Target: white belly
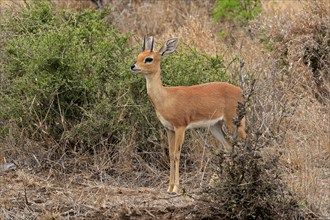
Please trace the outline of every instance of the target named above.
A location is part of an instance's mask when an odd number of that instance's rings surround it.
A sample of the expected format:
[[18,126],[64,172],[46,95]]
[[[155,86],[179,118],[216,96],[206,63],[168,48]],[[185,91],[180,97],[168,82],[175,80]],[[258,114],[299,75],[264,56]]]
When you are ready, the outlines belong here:
[[[195,128],[208,128],[214,125],[218,122],[224,119],[221,117],[219,118],[209,120],[194,122],[189,123],[186,129]],[[172,124],[165,119],[159,114],[157,114],[158,117],[163,126],[170,130],[174,130],[174,128]]]
[[188,125],[186,129],[195,128],[208,128],[214,125],[218,122],[224,119],[222,118],[224,117],[222,117],[218,118],[209,120],[194,122],[193,122],[189,124]]

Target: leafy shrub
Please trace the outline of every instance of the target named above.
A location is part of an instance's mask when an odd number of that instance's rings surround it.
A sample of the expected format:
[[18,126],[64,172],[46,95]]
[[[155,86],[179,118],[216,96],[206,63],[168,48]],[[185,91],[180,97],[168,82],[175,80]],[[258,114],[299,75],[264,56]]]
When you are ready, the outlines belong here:
[[242,23],[245,24],[250,20],[254,18],[261,10],[260,5],[260,0],[217,0],[214,8],[213,11],[214,18],[218,20],[223,18],[224,19],[237,20]]
[[16,105],[8,114],[14,116],[16,121],[23,127],[30,127],[26,131],[31,135],[40,140],[49,137],[56,141],[60,140],[63,132],[80,123],[86,110],[94,108],[99,102],[107,97],[113,102],[121,84],[125,82],[124,78],[127,73],[125,68],[128,56],[132,52],[127,44],[127,37],[116,33],[105,19],[106,13],[98,13],[91,11],[76,13],[65,11],[57,14],[51,11],[51,5],[45,1],[36,1],[36,5],[22,11],[22,19],[13,19],[9,27],[13,27],[12,31],[20,36],[8,40],[6,49],[7,61],[5,69],[12,83],[11,90],[7,92],[7,99]]
[[164,84],[173,86],[178,85],[187,86],[196,84],[209,82],[216,81],[227,81],[228,79],[225,73],[225,68],[223,64],[223,57],[218,55],[214,57],[206,54],[203,54],[183,43],[182,43],[180,47],[180,51],[163,60],[162,67],[164,78]]

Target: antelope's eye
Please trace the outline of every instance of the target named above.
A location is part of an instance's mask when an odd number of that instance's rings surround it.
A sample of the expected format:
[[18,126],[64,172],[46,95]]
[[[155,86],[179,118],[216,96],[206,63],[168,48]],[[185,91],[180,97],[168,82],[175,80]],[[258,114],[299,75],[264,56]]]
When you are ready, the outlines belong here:
[[151,57],[147,57],[144,61],[144,63],[151,63],[153,60],[153,58]]

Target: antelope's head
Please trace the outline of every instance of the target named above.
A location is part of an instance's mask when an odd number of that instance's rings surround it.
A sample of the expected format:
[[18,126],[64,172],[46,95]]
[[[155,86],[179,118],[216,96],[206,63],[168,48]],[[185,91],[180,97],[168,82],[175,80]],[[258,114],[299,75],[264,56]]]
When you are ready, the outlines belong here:
[[177,43],[178,43],[178,38],[173,38],[165,42],[164,46],[158,51],[155,51],[154,44],[154,39],[155,38],[151,37],[147,40],[147,43],[145,37],[144,39],[142,47],[142,51],[139,53],[135,62],[131,67],[131,71],[135,74],[140,74],[144,76],[149,76],[147,75],[155,74],[160,72],[160,61],[161,57],[165,56],[165,55],[173,53],[175,51]]

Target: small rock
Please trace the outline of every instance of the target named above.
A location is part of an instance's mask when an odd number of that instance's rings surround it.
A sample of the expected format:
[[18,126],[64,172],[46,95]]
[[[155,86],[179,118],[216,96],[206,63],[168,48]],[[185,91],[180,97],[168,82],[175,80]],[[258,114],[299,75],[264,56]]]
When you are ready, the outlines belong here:
[[13,163],[3,163],[5,164],[0,164],[0,171],[5,171],[14,170],[18,167]]

